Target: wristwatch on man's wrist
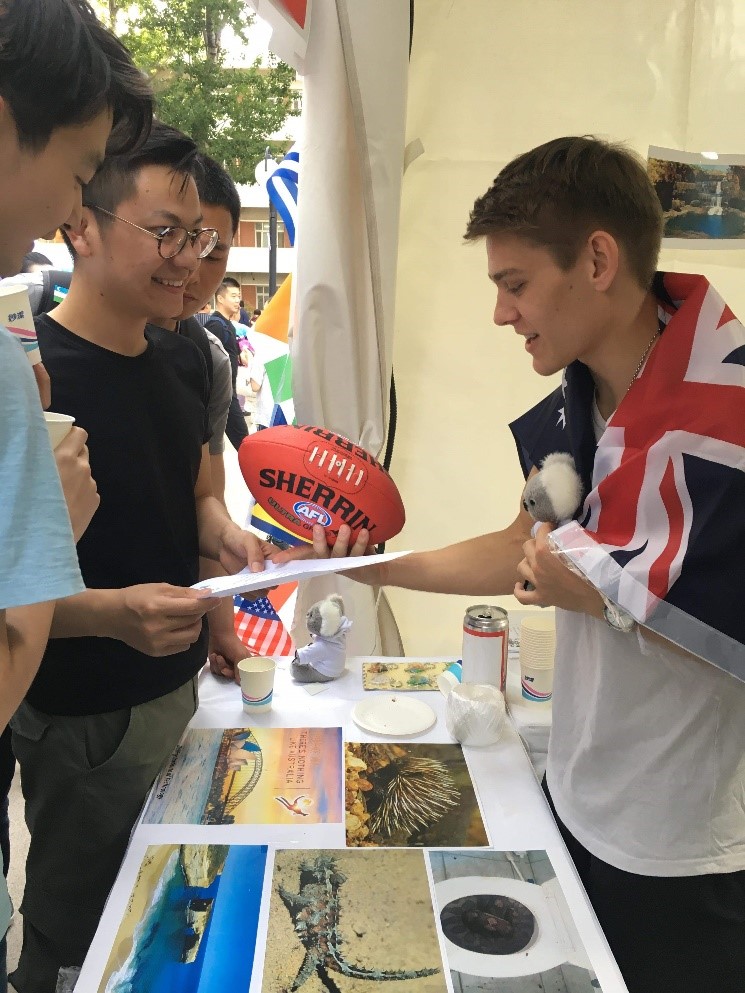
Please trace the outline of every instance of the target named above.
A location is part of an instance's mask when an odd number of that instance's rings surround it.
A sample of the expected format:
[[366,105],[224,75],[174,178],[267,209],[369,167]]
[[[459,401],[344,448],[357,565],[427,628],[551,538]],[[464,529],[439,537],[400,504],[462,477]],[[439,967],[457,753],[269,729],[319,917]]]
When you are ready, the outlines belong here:
[[604,604],[603,613],[603,617],[605,621],[612,629],[621,633],[627,634],[631,632],[636,628],[637,624],[632,615],[615,604],[603,595]]

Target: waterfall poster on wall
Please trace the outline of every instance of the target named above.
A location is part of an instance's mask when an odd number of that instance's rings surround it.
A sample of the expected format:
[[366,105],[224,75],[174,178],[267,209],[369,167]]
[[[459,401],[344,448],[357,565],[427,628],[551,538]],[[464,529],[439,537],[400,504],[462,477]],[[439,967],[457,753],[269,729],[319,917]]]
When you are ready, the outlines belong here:
[[546,851],[428,852],[435,893],[435,905],[444,939],[445,954],[455,990],[465,993],[534,993],[539,989],[556,993],[597,993],[601,989],[568,903]]
[[654,146],[649,146],[647,171],[662,206],[664,218],[663,243],[664,247],[703,249],[745,248],[745,154],[721,154],[714,151],[697,153]]
[[222,825],[299,825],[340,823],[342,813],[342,741],[340,728],[258,728],[189,729],[156,781],[143,816],[143,824]]

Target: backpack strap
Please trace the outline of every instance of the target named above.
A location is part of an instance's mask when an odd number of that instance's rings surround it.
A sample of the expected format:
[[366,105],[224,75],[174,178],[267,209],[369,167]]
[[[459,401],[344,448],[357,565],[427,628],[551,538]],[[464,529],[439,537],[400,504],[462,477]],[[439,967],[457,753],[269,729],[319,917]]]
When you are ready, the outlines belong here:
[[72,276],[72,273],[64,270],[47,269],[42,271],[42,282],[40,298],[36,301],[32,301],[32,308],[35,316],[48,313],[63,299],[69,289]]

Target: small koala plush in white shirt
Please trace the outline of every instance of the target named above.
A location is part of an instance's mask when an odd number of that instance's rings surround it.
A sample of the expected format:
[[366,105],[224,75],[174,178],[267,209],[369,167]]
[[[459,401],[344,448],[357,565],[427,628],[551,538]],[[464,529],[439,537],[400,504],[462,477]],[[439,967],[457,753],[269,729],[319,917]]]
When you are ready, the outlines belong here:
[[338,678],[345,670],[346,652],[345,637],[352,623],[344,614],[344,603],[341,596],[333,594],[311,606],[306,615],[306,624],[311,637],[311,643],[297,650],[291,668],[293,678],[300,682],[325,682]]

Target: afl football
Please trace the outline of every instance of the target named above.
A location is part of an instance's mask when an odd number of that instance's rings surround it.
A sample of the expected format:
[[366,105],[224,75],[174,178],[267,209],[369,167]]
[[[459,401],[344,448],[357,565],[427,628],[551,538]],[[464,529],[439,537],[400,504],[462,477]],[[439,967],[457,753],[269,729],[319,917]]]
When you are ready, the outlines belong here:
[[281,425],[254,433],[244,439],[237,454],[245,482],[258,504],[286,529],[307,541],[312,541],[312,529],[315,523],[324,526],[330,546],[334,542],[343,523],[352,529],[351,543],[363,528],[369,530],[371,543],[384,542],[399,533],[405,523],[405,512],[398,489],[387,471],[366,451],[343,436],[319,427],[303,425]]

